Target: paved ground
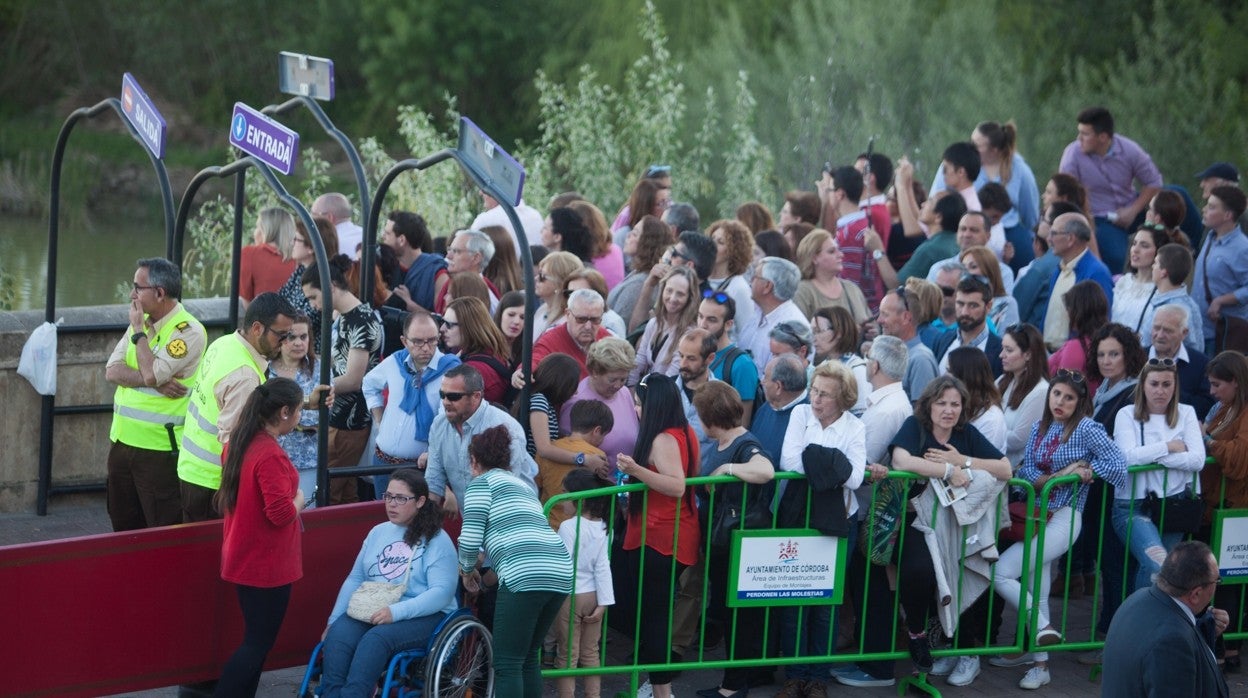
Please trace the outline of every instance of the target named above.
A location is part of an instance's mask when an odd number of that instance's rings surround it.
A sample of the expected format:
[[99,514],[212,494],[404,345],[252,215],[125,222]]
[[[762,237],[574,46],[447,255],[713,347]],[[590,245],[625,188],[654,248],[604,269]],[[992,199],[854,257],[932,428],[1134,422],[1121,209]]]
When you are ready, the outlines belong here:
[[[0,514],[0,545],[6,545],[109,532],[109,526],[102,495],[72,495],[54,499],[47,517],[39,517],[32,514]],[[1020,689],[1016,684],[1025,670],[989,667],[985,661],[981,676],[969,687],[959,688],[948,686],[941,678],[932,681],[943,696],[1043,695],[1047,698],[1061,698],[1099,695],[1099,683],[1089,681],[1089,668],[1077,664],[1073,653],[1053,653],[1050,663],[1052,683],[1036,693]],[[261,681],[260,696],[290,696],[296,694],[302,675],[302,667],[268,672]],[[694,698],[696,690],[714,685],[719,677],[718,672],[687,672],[674,683],[674,694],[681,698]],[[832,683],[829,692],[834,695],[895,696],[897,688],[853,689]],[[1248,674],[1234,674],[1229,681],[1232,695],[1248,697]],[[626,688],[625,680],[618,677],[604,677],[602,694],[609,697]],[[175,687],[127,694],[147,698],[171,698],[177,695]],[[755,698],[771,698],[780,686],[756,688],[750,694]],[[1090,602],[1082,600],[1071,602],[1079,617],[1090,615]],[[1069,634],[1086,636],[1088,627],[1068,627]],[[556,696],[552,680],[544,693],[548,696]],[[709,653],[707,658],[723,656]],[[609,656],[616,656],[609,646]],[[627,645],[622,641],[614,647]]]

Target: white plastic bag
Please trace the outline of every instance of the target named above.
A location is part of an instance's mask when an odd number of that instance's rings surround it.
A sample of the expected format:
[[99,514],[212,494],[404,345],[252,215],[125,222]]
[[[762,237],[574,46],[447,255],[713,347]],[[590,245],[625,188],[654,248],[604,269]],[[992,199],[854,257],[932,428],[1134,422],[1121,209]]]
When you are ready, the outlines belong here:
[[57,336],[56,325],[50,322],[45,322],[35,329],[24,345],[17,370],[18,374],[26,378],[39,394],[49,396],[55,394],[57,381]]

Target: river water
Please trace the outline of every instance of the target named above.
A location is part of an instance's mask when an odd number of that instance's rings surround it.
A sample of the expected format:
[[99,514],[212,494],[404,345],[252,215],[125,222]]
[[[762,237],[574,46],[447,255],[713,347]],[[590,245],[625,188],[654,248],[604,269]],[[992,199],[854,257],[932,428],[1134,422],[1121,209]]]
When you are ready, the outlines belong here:
[[[143,257],[164,256],[165,244],[163,224],[159,218],[146,221],[121,217],[104,218],[96,215],[88,225],[78,221],[62,221],[59,233],[56,307],[67,307],[124,303],[127,297],[119,291],[122,284],[129,284],[133,277],[136,260]],[[9,217],[0,224],[0,271],[15,280],[15,288],[0,290],[0,301],[12,303],[12,310],[44,309],[48,274],[48,219]]]

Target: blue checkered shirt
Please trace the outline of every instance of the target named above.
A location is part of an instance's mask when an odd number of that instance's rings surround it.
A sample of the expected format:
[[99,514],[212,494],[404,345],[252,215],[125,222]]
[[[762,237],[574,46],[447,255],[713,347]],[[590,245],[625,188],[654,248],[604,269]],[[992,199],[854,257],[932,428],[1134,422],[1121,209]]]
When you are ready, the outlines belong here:
[[[1116,488],[1124,487],[1126,483],[1126,462],[1121,450],[1108,435],[1103,425],[1088,417],[1083,417],[1067,441],[1060,442],[1065,424],[1053,423],[1041,438],[1039,421],[1033,426],[1022,464],[1016,476],[1034,483],[1040,475],[1050,475],[1078,460],[1089,460],[1095,474]],[[1081,512],[1087,499],[1087,487],[1079,487],[1076,500],[1073,485],[1063,485],[1052,489],[1048,507],[1051,512],[1072,504]]]

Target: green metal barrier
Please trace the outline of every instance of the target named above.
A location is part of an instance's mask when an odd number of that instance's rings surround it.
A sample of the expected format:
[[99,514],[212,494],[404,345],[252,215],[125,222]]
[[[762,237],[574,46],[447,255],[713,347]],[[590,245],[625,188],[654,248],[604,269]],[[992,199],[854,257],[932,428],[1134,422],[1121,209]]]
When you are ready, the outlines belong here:
[[[867,618],[872,586],[866,578],[862,580],[863,598],[852,599],[846,594],[844,605],[866,622],[859,622],[851,647],[844,651],[837,651],[836,618],[843,608],[833,607],[834,620],[829,627],[827,655],[782,656],[768,641],[779,622],[780,606],[762,609],[761,627],[740,628],[736,622],[744,609],[728,607],[725,614],[729,627],[736,627],[736,632],[724,636],[724,655],[723,659],[708,657],[707,638],[712,620],[707,601],[712,593],[712,578],[703,573],[696,584],[685,590],[697,604],[696,625],[692,638],[681,638],[681,628],[676,627],[677,594],[673,594],[667,609],[671,621],[666,630],[667,643],[686,641],[685,653],[680,661],[647,664],[638,662],[639,636],[647,610],[639,607],[626,625],[616,625],[632,629],[631,661],[611,663],[607,657],[608,622],[601,624],[602,667],[559,666],[542,672],[545,679],[594,675],[629,675],[631,690],[635,693],[641,672],[715,670],[731,667],[778,667],[799,664],[824,663],[848,663],[910,659],[901,616],[900,589],[904,579],[890,589],[892,613],[889,619],[891,641],[886,649],[867,651],[867,622],[881,622],[879,618]],[[1015,630],[1003,641],[997,641],[993,627],[1003,603],[993,579],[980,597],[987,606],[987,620],[983,636],[970,637],[959,624],[954,636],[941,643],[939,621],[934,624],[932,657],[1008,654],[1035,651],[1077,651],[1102,649],[1105,642],[1096,638],[1096,623],[1101,598],[1094,591],[1089,637],[1070,637],[1073,618],[1068,595],[1052,605],[1049,622],[1063,635],[1060,643],[1040,648],[1035,643],[1040,606],[1027,600],[1040,601],[1043,565],[1039,563],[1047,527],[1038,524],[1034,516],[1028,515],[1025,522],[1021,580],[1018,607],[1028,610],[1023,618],[1015,620]],[[622,519],[623,494],[638,493],[645,497],[641,519],[645,520],[649,505],[649,493],[645,485],[633,484],[555,496],[544,505],[547,513],[564,502],[573,502],[580,516],[581,502],[590,497],[611,496],[611,513],[606,522],[613,555],[620,552],[622,529],[616,526]],[[707,496],[701,500],[703,522],[714,521],[716,507],[721,505],[716,488],[723,485],[742,485],[740,507],[744,510],[751,489],[766,485],[748,485],[732,476],[689,478],[687,482],[689,488],[705,488]],[[1030,482],[1012,479],[1000,496],[1005,498],[1012,488],[1017,498],[1020,494],[1028,512],[1033,512],[1038,501],[1040,511],[1046,511],[1055,488],[1067,485],[1082,486],[1077,475],[1050,479],[1038,494]],[[923,674],[909,675],[899,667],[896,672],[898,696],[911,687],[937,697],[940,693]],[[760,657],[739,657],[738,643],[744,632],[760,633],[764,640]],[[899,559],[905,545],[925,545],[923,535],[902,522],[893,560]],[[1102,567],[1106,526],[1098,526],[1096,531],[1083,530],[1080,535],[1096,535],[1097,564],[1102,575],[1112,572]],[[699,545],[703,560],[699,565],[706,570],[716,558],[728,553],[713,549],[708,536],[703,535]],[[1113,574],[1121,574],[1124,599],[1130,586],[1130,546],[1124,544],[1125,565]],[[1242,618],[1232,617],[1232,627],[1223,637],[1233,640],[1248,637]],[[952,603],[961,605],[964,594],[964,579],[961,568],[952,587]],[[1085,506],[1097,506],[1103,516],[1110,516],[1109,505],[1112,501],[1107,488],[1099,502],[1089,500]],[[803,479],[798,473],[776,472],[776,484]],[[1160,469],[1160,464],[1128,468],[1129,476]],[[915,475],[893,471],[890,478],[916,482],[925,479]],[[674,589],[681,587],[674,561],[667,579]],[[808,491],[804,521],[809,524],[814,495]],[[619,591],[635,580],[622,580],[616,577],[617,605],[623,596]],[[868,505],[861,526],[871,525],[872,506]],[[678,519],[673,544],[690,532],[681,530]],[[629,591],[631,601],[639,605],[641,588]],[[1245,603],[1246,585],[1236,594],[1241,609]],[[771,528],[777,530],[778,513],[773,505]],[[620,612],[616,607],[607,607],[607,617]],[[1004,552],[1010,544],[998,542],[998,552]],[[1073,545],[1076,536],[1068,535],[1067,550]],[[930,514],[934,523],[939,507],[938,503]],[[997,529],[1009,527],[1010,521],[1000,521]],[[856,547],[859,541],[842,539],[845,543]],[[1218,500],[1224,502],[1225,480]],[[642,548],[648,531],[642,530]],[[1080,516],[1072,507],[1072,516]],[[574,564],[578,550],[573,550]],[[851,585],[847,574],[845,584]]]

